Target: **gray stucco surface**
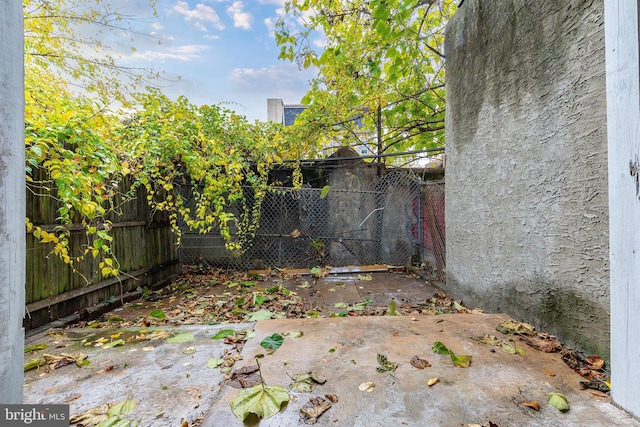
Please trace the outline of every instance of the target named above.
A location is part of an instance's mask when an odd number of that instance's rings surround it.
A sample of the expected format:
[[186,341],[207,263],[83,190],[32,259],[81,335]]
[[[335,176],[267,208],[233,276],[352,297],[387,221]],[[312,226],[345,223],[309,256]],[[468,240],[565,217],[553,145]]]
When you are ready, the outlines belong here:
[[449,23],[446,38],[447,74],[447,182],[446,191],[447,259],[447,291],[473,305],[482,305],[485,309],[504,312],[557,335],[567,344],[609,358],[609,294],[606,115],[603,10],[603,0],[584,1],[572,0],[505,1],[467,0]]

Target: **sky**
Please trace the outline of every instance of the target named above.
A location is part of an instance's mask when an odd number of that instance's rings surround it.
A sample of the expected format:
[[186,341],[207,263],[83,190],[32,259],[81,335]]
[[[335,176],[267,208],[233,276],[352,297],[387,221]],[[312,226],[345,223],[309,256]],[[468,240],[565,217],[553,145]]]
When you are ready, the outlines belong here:
[[[122,64],[139,67],[152,67],[170,81],[164,85],[162,92],[174,99],[183,94],[192,104],[221,104],[248,118],[250,122],[267,119],[267,98],[281,98],[285,104],[299,103],[309,87],[309,80],[315,76],[315,70],[300,70],[296,64],[278,59],[279,50],[274,37],[275,24],[279,16],[284,16],[284,0],[158,0],[156,8],[159,17],[155,18],[147,0],[111,0],[110,4],[124,14],[133,18],[128,22],[135,30],[120,34],[106,43]],[[294,28],[299,28],[300,21],[288,16],[286,21]],[[321,46],[321,41],[314,40],[315,45]]]

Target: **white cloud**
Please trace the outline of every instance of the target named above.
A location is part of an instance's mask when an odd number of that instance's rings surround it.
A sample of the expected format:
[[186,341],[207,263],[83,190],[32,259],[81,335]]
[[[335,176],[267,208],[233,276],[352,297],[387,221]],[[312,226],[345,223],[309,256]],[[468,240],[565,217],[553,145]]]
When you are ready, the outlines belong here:
[[184,45],[166,49],[162,51],[146,51],[142,52],[138,51],[129,56],[129,58],[151,62],[156,61],[164,61],[168,59],[182,61],[190,61],[201,57],[201,53],[209,49],[209,46],[203,45]]
[[195,9],[189,9],[189,4],[183,1],[178,1],[171,10],[171,11],[185,16],[186,22],[192,22],[195,27],[203,31],[207,31],[206,24],[211,24],[215,28],[219,30],[224,29],[224,25],[217,14],[214,9],[201,3],[196,5]]
[[284,6],[286,0],[259,0],[259,3],[262,4],[269,4],[273,5]]
[[253,21],[253,14],[243,11],[244,6],[241,1],[236,1],[227,9],[227,13],[233,18],[234,22],[234,27],[243,29],[247,30],[251,29],[251,25]]
[[163,30],[164,28],[164,27],[161,23],[157,22],[155,22],[152,24],[152,28],[156,31]]
[[265,98],[270,97],[282,98],[294,102],[298,102],[309,88],[308,81],[318,72],[314,69],[304,70],[299,70],[295,64],[287,63],[281,63],[269,67],[257,68],[235,68],[228,77],[237,89],[244,92],[249,92]]

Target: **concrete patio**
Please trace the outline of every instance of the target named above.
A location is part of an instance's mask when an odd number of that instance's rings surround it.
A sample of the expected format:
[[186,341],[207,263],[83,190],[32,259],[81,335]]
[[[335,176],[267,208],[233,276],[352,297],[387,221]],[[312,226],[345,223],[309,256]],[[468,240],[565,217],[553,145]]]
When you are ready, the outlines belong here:
[[[464,314],[342,317],[261,320],[253,323],[122,329],[58,329],[28,337],[27,344],[47,343],[46,353],[85,353],[91,365],[80,369],[72,364],[45,373],[43,368],[25,373],[24,403],[69,403],[72,416],[105,403],[118,403],[128,397],[137,401],[139,407],[122,418],[139,421],[141,426],[192,426],[221,427],[245,425],[231,413],[229,403],[240,391],[228,384],[220,368],[206,367],[210,358],[222,358],[239,350],[241,358],[232,370],[255,364],[255,355],[262,354],[260,362],[266,384],[288,387],[294,375],[312,372],[327,380],[309,393],[289,392],[290,400],[280,413],[260,422],[261,426],[304,426],[299,410],[312,398],[333,395],[338,399],[317,420],[318,426],[477,426],[640,426],[639,422],[611,404],[608,395],[594,390],[581,390],[580,383],[584,379],[565,364],[558,353],[543,353],[516,339],[515,343],[525,354],[511,354],[477,340],[486,335],[507,336],[496,331],[496,325],[508,319],[505,314]],[[337,301],[357,302],[361,299],[411,301],[430,297],[435,289],[416,277],[400,286],[386,275],[375,273],[372,281],[359,281],[337,276],[316,281],[308,288],[297,289],[329,307]],[[243,346],[210,339],[222,329],[256,332]],[[432,352],[432,344],[441,341],[456,354],[473,356],[469,368],[454,367],[450,357]],[[299,338],[287,336],[279,349],[269,355],[259,344],[266,337],[291,331],[303,332]],[[567,397],[570,410],[562,413],[546,401],[549,392],[559,392]],[[398,364],[394,372],[377,372],[377,353]],[[409,363],[415,355],[432,365],[421,370]],[[96,344],[123,338],[123,345],[107,348]],[[168,342],[167,337],[184,336],[190,334],[189,341]],[[374,383],[369,392],[360,390],[361,383]],[[522,403],[536,401],[539,405],[538,411]],[[428,380],[439,377],[439,382],[429,387]]]

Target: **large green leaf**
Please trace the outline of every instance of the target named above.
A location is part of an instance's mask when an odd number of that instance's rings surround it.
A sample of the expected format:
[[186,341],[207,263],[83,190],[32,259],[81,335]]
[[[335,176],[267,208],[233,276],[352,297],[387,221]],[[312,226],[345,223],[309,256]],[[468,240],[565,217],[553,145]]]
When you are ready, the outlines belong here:
[[260,345],[267,350],[274,351],[278,349],[283,343],[284,339],[280,334],[274,333],[274,334],[265,338],[261,341]]
[[279,412],[283,404],[289,401],[290,397],[286,389],[280,386],[264,386],[261,384],[250,388],[244,389],[230,402],[231,410],[238,419],[244,422],[251,414],[255,414],[259,419],[268,418]]

